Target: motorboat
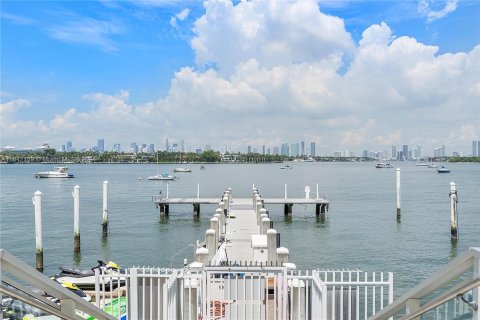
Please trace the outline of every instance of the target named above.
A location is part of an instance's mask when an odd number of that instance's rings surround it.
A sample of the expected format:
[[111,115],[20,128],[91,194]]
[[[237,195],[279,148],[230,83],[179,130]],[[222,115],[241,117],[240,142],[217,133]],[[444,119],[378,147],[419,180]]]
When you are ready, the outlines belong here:
[[286,165],[284,166],[279,169],[286,170],[290,170],[293,168],[289,165]]
[[178,167],[180,168],[176,168],[172,171],[177,172],[192,172],[192,170],[188,168],[182,167]]
[[429,165],[428,163],[424,162],[419,162],[415,163],[415,167],[416,166],[428,167]]
[[65,166],[61,166],[59,167],[54,167],[52,171],[40,172],[35,172],[34,175],[37,178],[74,178],[74,174],[68,173],[68,168]]
[[375,168],[393,168],[393,166],[389,163],[377,163],[375,166]]
[[149,175],[148,180],[175,180],[176,178],[176,177],[167,173],[162,173],[164,174],[158,174],[154,176],[150,176]]
[[444,166],[442,165],[441,167],[437,169],[437,172],[440,173],[450,173],[450,170]]

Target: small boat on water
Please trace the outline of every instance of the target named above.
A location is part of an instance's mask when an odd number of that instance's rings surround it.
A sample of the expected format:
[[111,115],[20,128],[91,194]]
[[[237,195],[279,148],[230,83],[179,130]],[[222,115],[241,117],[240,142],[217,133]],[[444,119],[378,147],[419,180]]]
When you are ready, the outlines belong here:
[[68,168],[65,166],[61,166],[59,167],[54,167],[52,171],[39,172],[35,172],[34,175],[37,178],[74,178],[74,174],[68,173]]
[[442,165],[441,167],[437,169],[437,172],[440,173],[450,173],[450,170],[444,166]]
[[436,164],[431,163],[433,164],[428,164],[428,168],[438,168],[438,165]]
[[375,168],[393,168],[393,166],[389,163],[377,163],[375,166]]
[[414,166],[428,167],[429,165],[428,163],[424,162],[418,162],[414,164],[416,165]]
[[192,170],[188,168],[182,167],[178,167],[180,168],[176,168],[172,171],[177,172],[192,172]]
[[164,174],[158,174],[154,176],[150,176],[149,175],[148,180],[175,180],[176,178],[176,177],[167,173],[162,173]]
[[284,166],[279,169],[286,170],[284,169],[289,170],[293,169],[292,168],[291,166],[287,165]]

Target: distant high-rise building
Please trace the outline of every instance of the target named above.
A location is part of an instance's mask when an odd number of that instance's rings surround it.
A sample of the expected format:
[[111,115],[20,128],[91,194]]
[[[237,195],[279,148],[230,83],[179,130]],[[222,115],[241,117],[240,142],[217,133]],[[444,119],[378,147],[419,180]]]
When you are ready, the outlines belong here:
[[247,152],[248,154],[252,153],[252,146],[249,145],[247,148]]
[[185,144],[183,138],[181,141],[181,152],[185,152]]
[[271,154],[271,150],[269,146],[267,149],[267,154],[270,155]]
[[446,146],[441,146],[443,147],[438,147],[434,149],[434,157],[444,157],[446,156],[445,147]]
[[114,143],[113,150],[115,152],[120,153],[121,151],[121,147],[120,143],[116,143],[115,145]]
[[262,147],[262,154],[265,155],[266,153],[266,148],[264,144]]
[[365,158],[369,157],[368,156],[368,150],[364,149],[366,150],[363,150],[362,156]]
[[403,152],[404,151],[397,151],[397,160],[401,160],[400,161],[404,159]]
[[66,144],[66,151],[68,152],[72,152],[73,150],[73,146],[71,141],[67,141]]
[[273,150],[273,155],[279,155],[280,153],[279,147],[274,147]]
[[403,145],[402,151],[403,157],[404,158],[400,160],[408,160],[409,156],[409,152],[408,145]]
[[104,139],[98,139],[97,142],[97,152],[103,153],[105,151],[104,144]]
[[203,149],[201,148],[196,148],[195,151],[196,154],[200,154],[203,153]]
[[294,157],[298,157],[300,152],[300,148],[299,143],[296,143],[291,145],[290,155]]
[[391,150],[391,155],[392,159],[395,158],[397,158],[398,161],[397,153],[397,149],[395,145],[392,145]]
[[335,151],[333,154],[334,157],[342,157],[342,151]]
[[302,141],[300,143],[300,154],[301,156],[305,155],[305,143],[306,142]]
[[60,152],[66,152],[66,146],[65,145],[61,145]]
[[169,142],[168,138],[166,138],[165,143],[165,151],[169,152],[169,146],[170,148],[169,143]]
[[130,152],[134,154],[138,153],[138,146],[134,141],[132,144],[131,142],[130,151]]
[[472,156],[475,157],[480,156],[480,141],[472,141]]
[[155,152],[154,144],[149,144],[148,148],[147,149],[147,153],[152,154]]
[[310,145],[310,155],[311,157],[315,157],[316,155],[315,142],[311,142]]
[[284,156],[289,156],[290,152],[288,143],[285,143],[281,145],[281,152],[280,154]]

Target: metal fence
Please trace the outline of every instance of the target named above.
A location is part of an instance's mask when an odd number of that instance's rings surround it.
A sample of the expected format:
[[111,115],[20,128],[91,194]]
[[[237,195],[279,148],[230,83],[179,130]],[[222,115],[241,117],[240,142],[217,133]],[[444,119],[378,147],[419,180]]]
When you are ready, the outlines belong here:
[[[112,275],[106,274],[97,274],[96,287],[97,302],[109,297],[116,298],[123,294],[127,300],[126,312],[128,319],[186,319],[190,320],[207,319],[289,319],[293,320],[310,319],[365,319],[389,304],[393,298],[393,277],[391,273],[386,274],[367,273],[358,271],[341,270],[309,271],[305,272],[290,270],[284,267],[272,267],[222,266],[196,269],[185,268],[180,269],[138,268],[127,269],[123,274]],[[115,290],[115,283],[125,285],[125,291]]]

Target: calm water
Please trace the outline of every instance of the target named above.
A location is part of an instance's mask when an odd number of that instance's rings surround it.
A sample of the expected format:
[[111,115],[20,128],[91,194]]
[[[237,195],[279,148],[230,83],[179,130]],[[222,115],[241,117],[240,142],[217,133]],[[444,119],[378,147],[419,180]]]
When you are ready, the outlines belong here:
[[[320,196],[326,195],[331,202],[326,222],[317,220],[314,207],[294,206],[293,220],[285,219],[282,206],[267,206],[274,221],[274,228],[281,233],[281,244],[290,250],[290,260],[303,270],[315,268],[356,268],[366,271],[394,271],[396,295],[400,294],[433,272],[470,246],[480,246],[480,164],[448,164],[451,174],[437,174],[435,170],[404,163],[396,163],[402,170],[402,223],[396,222],[395,169],[374,169],[374,163],[291,163],[293,170],[280,170],[281,164],[233,165],[206,165],[206,170],[199,170],[199,165],[190,165],[192,173],[177,173],[180,179],[169,184],[170,196],[196,196],[198,182],[201,196],[221,196],[226,187],[232,187],[234,197],[248,197],[253,183],[259,189],[262,196],[284,196],[284,184],[288,183],[288,195],[292,197],[304,197],[304,186],[310,185],[313,197],[318,182]],[[121,165],[117,164],[69,165],[70,171],[76,175],[76,179],[34,179],[33,172],[50,170],[53,165],[0,165],[1,191],[0,246],[33,266],[35,262],[34,210],[31,198],[36,190],[43,192],[43,237],[45,274],[54,274],[60,264],[78,264],[85,267],[94,265],[97,259],[112,260],[123,266],[143,265],[154,266],[179,266],[185,258],[192,259],[193,247],[188,247],[181,254],[177,253],[198,239],[202,240],[216,206],[202,206],[200,220],[193,221],[191,205],[171,206],[169,218],[161,220],[150,196],[166,191],[165,182],[147,181],[146,176],[173,169],[176,165]],[[449,219],[449,181],[456,181],[459,197],[459,241],[453,245],[450,240]],[[81,256],[73,257],[73,187],[78,184],[81,188],[80,212]],[[103,241],[101,231],[102,207],[102,182],[109,180],[109,238]]]

